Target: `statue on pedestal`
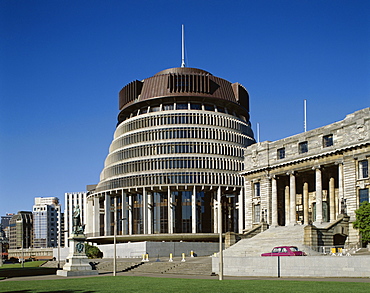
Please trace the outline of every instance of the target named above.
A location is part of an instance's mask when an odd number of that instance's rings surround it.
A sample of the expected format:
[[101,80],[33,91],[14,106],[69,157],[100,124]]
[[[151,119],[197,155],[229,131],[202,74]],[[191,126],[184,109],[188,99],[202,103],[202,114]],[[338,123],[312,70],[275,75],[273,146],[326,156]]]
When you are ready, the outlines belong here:
[[73,217],[73,221],[72,234],[69,238],[69,254],[66,260],[66,264],[63,266],[63,270],[58,270],[57,275],[68,277],[71,276],[79,276],[96,275],[99,273],[95,270],[92,270],[91,266],[86,255],[85,248],[86,237],[84,233],[84,226],[81,220],[81,212],[78,204],[74,207]]
[[84,225],[81,224],[81,214],[80,210],[79,205],[76,205],[73,214],[73,233],[76,234],[83,234],[84,232]]

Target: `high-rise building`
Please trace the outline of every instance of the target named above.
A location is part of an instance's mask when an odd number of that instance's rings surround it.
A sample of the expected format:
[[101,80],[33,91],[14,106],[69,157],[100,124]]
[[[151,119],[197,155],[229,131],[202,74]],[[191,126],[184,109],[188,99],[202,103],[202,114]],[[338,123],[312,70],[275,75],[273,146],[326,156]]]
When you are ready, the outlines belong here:
[[10,221],[9,226],[10,224],[9,247],[10,249],[27,248],[32,247],[33,229],[32,212],[26,211],[20,211],[15,215],[13,215]]
[[9,238],[9,231],[10,221],[12,217],[15,214],[11,213],[7,213],[5,216],[1,216],[1,228],[5,234],[5,237],[8,238]]
[[170,236],[172,240],[181,240],[186,233],[194,239],[207,239],[219,231],[217,216],[218,202],[221,202],[223,231],[242,232],[244,228],[243,211],[244,207],[243,190],[243,177],[239,174],[244,168],[244,149],[255,142],[249,119],[249,93],[240,83],[231,83],[208,72],[200,69],[182,67],[164,70],[142,81],[136,80],[125,86],[119,93],[119,109],[118,122],[99,182],[95,189],[89,192],[87,204],[88,215],[86,225],[87,236],[94,238],[104,237],[114,235],[114,222],[117,222],[117,235],[146,235],[146,239],[153,239],[160,234],[162,238]]
[[35,203],[33,207],[33,222],[34,230],[33,247],[37,248],[52,247],[58,247],[58,241],[59,231],[61,231],[61,207],[59,203],[59,199],[55,197],[35,197]]

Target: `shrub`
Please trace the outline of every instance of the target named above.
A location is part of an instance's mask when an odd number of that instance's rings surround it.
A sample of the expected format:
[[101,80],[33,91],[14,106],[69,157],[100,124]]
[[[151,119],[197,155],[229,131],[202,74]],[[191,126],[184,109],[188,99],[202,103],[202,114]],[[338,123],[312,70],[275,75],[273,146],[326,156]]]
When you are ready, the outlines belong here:
[[360,208],[355,211],[356,215],[356,219],[353,223],[354,228],[359,230],[363,244],[369,243],[370,241],[370,203],[365,201],[365,202],[361,203]]
[[93,246],[86,243],[85,246],[85,251],[88,258],[102,258],[103,256],[103,254],[97,246]]

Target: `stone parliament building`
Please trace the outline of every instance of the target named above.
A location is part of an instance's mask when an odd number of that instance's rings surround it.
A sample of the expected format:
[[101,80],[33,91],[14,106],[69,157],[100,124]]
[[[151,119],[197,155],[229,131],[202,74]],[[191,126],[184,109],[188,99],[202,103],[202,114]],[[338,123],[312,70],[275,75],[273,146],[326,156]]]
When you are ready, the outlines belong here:
[[[322,127],[273,142],[268,141],[254,144],[246,149],[245,156],[245,165],[243,173],[245,180],[245,224],[247,229],[251,229],[262,221],[266,221],[271,226],[307,225],[312,224],[318,228],[323,228],[334,224],[343,221],[343,215],[348,215],[350,224],[355,220],[355,211],[363,201],[369,201],[369,193],[370,183],[368,169],[370,153],[370,108],[366,108],[346,116],[344,120]],[[342,245],[346,243],[357,243],[359,239],[358,231],[350,225],[346,225],[346,229],[337,229],[332,236],[332,241],[325,245]],[[314,246],[319,244],[310,243]]]
[[[112,243],[115,233],[119,243],[150,241],[163,242],[217,242],[220,228],[229,245],[275,227],[303,227],[305,233],[300,244],[310,247],[359,243],[358,231],[354,230],[351,223],[355,218],[354,212],[362,201],[369,201],[369,187],[368,164],[370,153],[370,107],[348,115],[344,120],[277,141],[255,142],[249,119],[249,96],[247,90],[238,83],[232,83],[199,69],[182,67],[164,70],[142,81],[136,80],[125,86],[119,93],[119,109],[118,122],[98,184],[90,188],[86,196],[85,221],[88,240],[99,244]],[[222,213],[221,227],[217,218],[219,207]]]

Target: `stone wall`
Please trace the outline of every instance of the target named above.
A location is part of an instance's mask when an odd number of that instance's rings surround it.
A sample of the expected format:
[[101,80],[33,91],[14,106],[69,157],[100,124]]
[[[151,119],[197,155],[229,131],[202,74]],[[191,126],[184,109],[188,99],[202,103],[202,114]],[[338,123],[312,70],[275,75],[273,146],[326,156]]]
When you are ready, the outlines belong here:
[[[211,255],[219,250],[219,243],[188,242],[133,242],[131,243],[118,243],[116,248],[117,250],[117,258],[142,258],[142,254],[149,254],[149,258],[166,257],[168,258],[170,253],[172,253],[174,257],[178,257],[182,256],[182,253],[185,253],[186,257],[189,257],[192,250],[197,256],[204,256]],[[105,245],[98,245],[99,249],[103,252],[103,258],[113,258],[114,250],[113,244],[107,244]]]
[[[341,257],[323,256],[310,256],[306,257],[224,257],[224,276],[252,276],[281,277],[370,277],[370,256]],[[212,272],[218,274],[219,270],[219,261],[218,257],[212,257]]]

